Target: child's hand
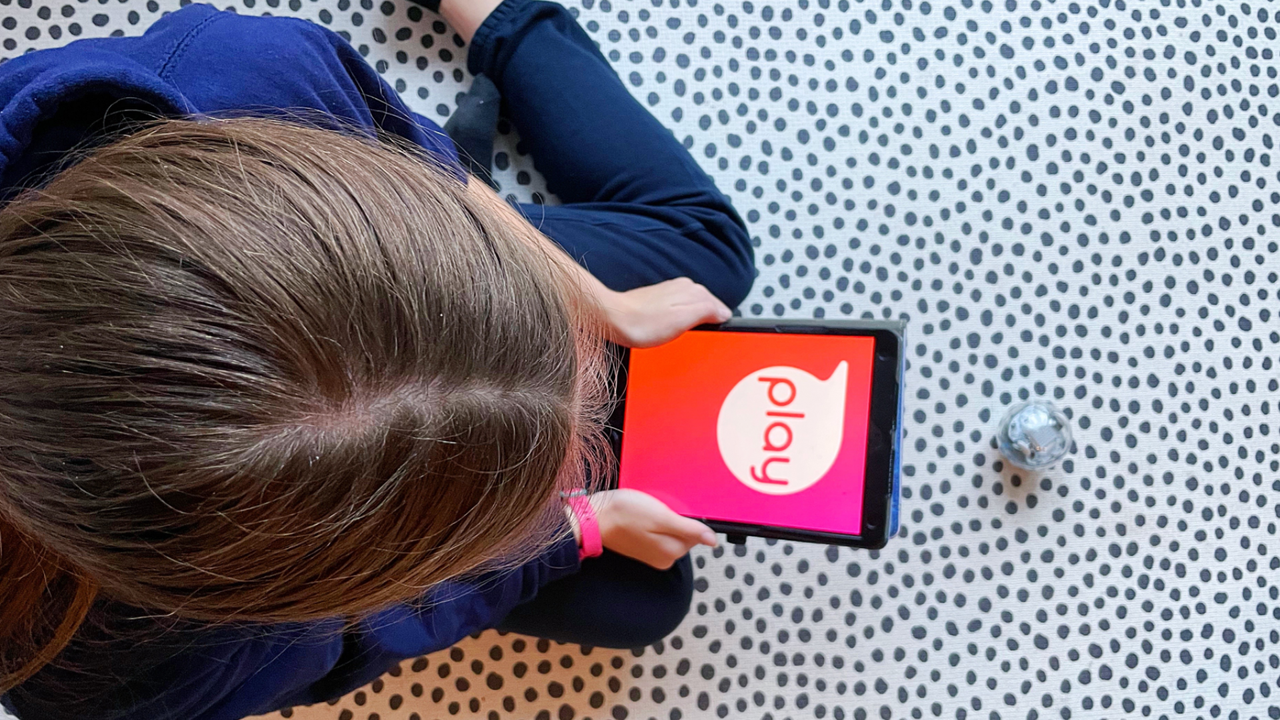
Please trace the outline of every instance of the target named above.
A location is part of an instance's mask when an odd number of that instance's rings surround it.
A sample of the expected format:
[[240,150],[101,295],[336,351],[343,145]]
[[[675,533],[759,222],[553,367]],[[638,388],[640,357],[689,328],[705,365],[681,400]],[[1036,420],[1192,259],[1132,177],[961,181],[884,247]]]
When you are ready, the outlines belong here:
[[654,347],[673,340],[687,330],[700,324],[726,322],[732,315],[731,310],[705,288],[686,277],[675,279],[625,292],[604,291],[598,298],[607,318],[611,341],[624,346],[634,348]]
[[609,341],[629,348],[645,348],[658,346],[675,339],[687,330],[700,324],[723,323],[732,317],[732,311],[706,288],[686,276],[622,292],[611,290],[584,268],[561,253],[558,258],[580,281],[584,290],[591,296],[602,313]]
[[701,544],[714,547],[717,543],[715,533],[703,523],[678,515],[659,500],[643,492],[629,489],[619,489],[592,494],[590,502],[597,516],[604,548],[640,561],[661,570],[668,569],[694,546]]

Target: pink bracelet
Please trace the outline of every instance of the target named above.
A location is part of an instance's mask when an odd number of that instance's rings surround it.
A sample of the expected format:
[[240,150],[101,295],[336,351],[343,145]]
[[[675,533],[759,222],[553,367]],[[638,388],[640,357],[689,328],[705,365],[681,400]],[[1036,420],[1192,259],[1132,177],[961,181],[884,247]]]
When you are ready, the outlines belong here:
[[564,501],[576,518],[581,536],[580,560],[601,555],[603,551],[602,539],[597,518],[584,491],[579,490],[563,495]]

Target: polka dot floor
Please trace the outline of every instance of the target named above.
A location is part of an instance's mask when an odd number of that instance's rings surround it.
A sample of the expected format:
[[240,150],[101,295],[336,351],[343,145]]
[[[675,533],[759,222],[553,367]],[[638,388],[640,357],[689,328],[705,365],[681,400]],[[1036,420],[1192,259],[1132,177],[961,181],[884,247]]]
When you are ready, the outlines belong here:
[[[1274,45],[1280,13],[1273,3],[1143,0],[574,0],[573,10],[638,99],[670,128],[737,204],[757,245],[759,279],[741,311],[745,316],[909,318],[901,533],[880,553],[764,540],[697,553],[695,607],[674,636],[641,652],[592,651],[491,632],[412,663],[333,705],[295,709],[285,717],[325,720],[657,718],[1038,720],[1052,718],[1280,718],[1280,432],[1279,177],[1272,166],[1280,116]],[[297,15],[344,33],[416,109],[442,122],[467,84],[461,44],[436,17],[403,0],[239,0],[237,12]],[[0,0],[5,57],[83,37],[139,33],[177,0]],[[1052,398],[1070,415],[1076,440],[1069,458],[1039,475],[1012,470],[993,451],[993,429],[1007,406],[1027,398]],[[505,127],[496,158],[503,193],[527,199],[543,190],[533,166]]]

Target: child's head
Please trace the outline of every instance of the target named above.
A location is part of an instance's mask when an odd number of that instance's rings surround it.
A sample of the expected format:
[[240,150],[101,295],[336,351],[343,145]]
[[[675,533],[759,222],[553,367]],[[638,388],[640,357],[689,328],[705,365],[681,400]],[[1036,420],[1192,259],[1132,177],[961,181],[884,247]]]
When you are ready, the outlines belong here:
[[598,419],[601,354],[586,299],[563,259],[527,222],[479,183],[465,185],[441,167],[372,141],[262,119],[162,123],[98,150],[0,211],[0,598],[0,690],[35,669],[63,644],[96,596],[193,619],[275,621],[358,613],[417,595],[428,585],[499,558],[522,557],[549,528],[557,490],[580,481]]

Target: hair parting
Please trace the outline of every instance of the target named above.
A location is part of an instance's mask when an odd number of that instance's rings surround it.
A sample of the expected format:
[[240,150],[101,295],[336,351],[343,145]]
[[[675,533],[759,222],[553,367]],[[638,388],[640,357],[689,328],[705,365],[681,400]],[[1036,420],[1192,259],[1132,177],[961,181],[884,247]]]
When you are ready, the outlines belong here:
[[198,622],[281,622],[366,614],[462,573],[522,563],[564,530],[557,492],[603,477],[608,457],[602,439],[608,373],[598,310],[565,256],[502,199],[421,153],[366,137],[260,118],[160,121],[92,151],[0,209],[0,598],[0,692],[19,684],[59,654],[97,602],[121,603],[144,615]]

